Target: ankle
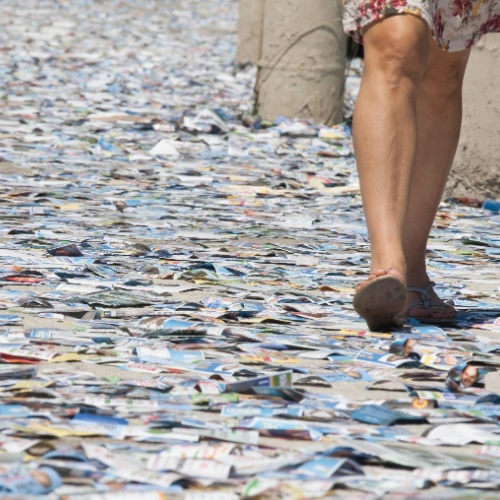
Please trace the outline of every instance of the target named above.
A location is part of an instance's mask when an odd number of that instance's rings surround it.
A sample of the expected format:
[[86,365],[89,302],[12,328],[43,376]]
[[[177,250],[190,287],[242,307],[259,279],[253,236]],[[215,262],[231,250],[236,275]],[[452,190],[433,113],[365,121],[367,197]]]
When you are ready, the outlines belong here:
[[417,271],[417,272],[409,270],[407,274],[407,284],[411,286],[420,287],[424,287],[428,285],[431,281],[426,271]]

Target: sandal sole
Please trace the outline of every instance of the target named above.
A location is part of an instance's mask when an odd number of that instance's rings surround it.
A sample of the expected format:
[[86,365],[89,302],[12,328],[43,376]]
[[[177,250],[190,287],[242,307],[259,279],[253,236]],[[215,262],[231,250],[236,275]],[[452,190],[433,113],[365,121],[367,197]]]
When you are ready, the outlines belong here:
[[384,275],[369,282],[360,289],[355,295],[353,302],[354,309],[366,322],[370,331],[378,331],[401,325],[395,318],[404,308],[406,303],[406,288],[399,280],[392,276]]
[[420,318],[411,316],[407,316],[410,320],[414,320],[419,322],[417,323],[434,325],[451,326],[456,326],[458,321],[459,320],[453,319],[442,319],[424,318]]

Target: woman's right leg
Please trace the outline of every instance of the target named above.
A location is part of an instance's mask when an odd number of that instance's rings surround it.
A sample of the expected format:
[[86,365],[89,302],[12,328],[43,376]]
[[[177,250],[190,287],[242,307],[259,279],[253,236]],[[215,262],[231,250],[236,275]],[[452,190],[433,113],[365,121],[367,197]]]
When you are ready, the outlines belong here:
[[[434,220],[454,158],[460,134],[462,111],[462,86],[470,51],[447,52],[441,49],[431,39],[429,58],[425,76],[420,87],[417,110],[419,133],[419,142],[404,235],[404,248],[407,265],[407,284],[424,289],[431,282],[426,271],[426,249],[428,236]],[[412,317],[443,320],[453,319],[457,313],[452,307],[445,304],[431,288],[430,293],[430,303],[437,305],[428,307],[423,304],[418,305],[421,298],[418,293],[408,291],[408,306],[415,304],[408,312]],[[422,210],[427,206],[431,210]]]
[[429,49],[428,26],[420,18],[410,15],[397,15],[372,24],[364,34],[365,66],[360,90],[355,107],[353,125],[354,144],[364,209],[371,245],[371,278],[389,273],[397,277],[405,284],[407,270],[403,248],[403,233],[410,196],[410,190],[415,163],[418,137],[416,104],[419,87],[425,72]]

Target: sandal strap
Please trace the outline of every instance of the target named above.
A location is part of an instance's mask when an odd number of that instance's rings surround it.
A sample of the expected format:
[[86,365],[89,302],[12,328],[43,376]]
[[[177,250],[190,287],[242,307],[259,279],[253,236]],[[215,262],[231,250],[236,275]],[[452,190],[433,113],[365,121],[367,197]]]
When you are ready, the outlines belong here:
[[442,307],[444,308],[449,307],[453,307],[452,305],[448,304],[435,303],[429,302],[427,306],[426,305],[425,306],[423,301],[416,301],[407,306],[404,312],[405,316],[409,316],[410,311],[415,307],[429,308],[436,307]]
[[[414,306],[418,305],[423,305],[423,307],[428,308],[430,305],[430,292],[437,283],[431,281],[429,284],[424,287],[419,287],[408,285],[406,287],[408,291],[415,292],[420,294],[420,298],[421,300],[411,305]],[[409,307],[407,309],[409,310],[413,307]]]

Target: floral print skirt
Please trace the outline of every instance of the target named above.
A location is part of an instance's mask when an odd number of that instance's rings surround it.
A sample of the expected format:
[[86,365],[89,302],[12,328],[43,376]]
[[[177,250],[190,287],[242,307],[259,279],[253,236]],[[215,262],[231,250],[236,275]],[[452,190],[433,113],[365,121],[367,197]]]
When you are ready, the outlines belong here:
[[358,42],[362,42],[362,31],[373,22],[394,15],[409,14],[421,17],[430,27],[433,37],[441,48],[450,51],[457,51],[469,48],[483,35],[490,32],[500,32],[500,0],[344,0],[344,28],[347,34],[351,36]]

